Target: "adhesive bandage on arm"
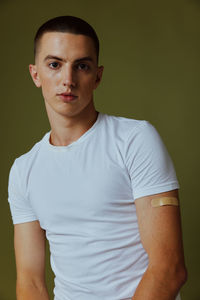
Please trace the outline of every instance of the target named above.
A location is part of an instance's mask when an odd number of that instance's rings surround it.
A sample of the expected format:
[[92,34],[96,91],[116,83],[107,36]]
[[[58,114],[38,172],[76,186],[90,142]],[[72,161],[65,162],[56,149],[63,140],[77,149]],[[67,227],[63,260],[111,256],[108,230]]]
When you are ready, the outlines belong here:
[[153,198],[151,201],[152,208],[153,207],[158,207],[166,205],[179,206],[179,202],[177,198],[175,197],[160,197],[158,198]]

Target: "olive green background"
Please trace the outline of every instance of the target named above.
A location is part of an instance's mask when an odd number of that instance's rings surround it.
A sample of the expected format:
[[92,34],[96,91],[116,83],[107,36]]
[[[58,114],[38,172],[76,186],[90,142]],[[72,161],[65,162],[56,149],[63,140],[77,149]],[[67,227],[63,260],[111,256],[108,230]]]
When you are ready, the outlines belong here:
[[[149,120],[157,129],[164,141],[173,160],[181,187],[180,192],[183,235],[186,263],[189,274],[188,281],[181,290],[182,300],[200,300],[200,294],[200,238],[199,163],[199,118],[200,106],[199,102],[200,90],[199,81],[200,57],[200,1],[195,0],[171,1],[151,1],[147,0],[139,1],[110,1],[78,0],[68,1],[64,0],[50,1],[0,0],[0,16],[1,44],[0,48],[1,100],[0,119],[1,125],[1,222],[1,247],[0,300],[15,300],[15,286],[16,274],[13,244],[13,228],[7,198],[8,173],[15,158],[28,151],[50,128],[41,92],[33,83],[28,70],[29,63],[33,63],[33,38],[39,26],[49,19],[59,15],[74,15],[82,18],[89,22],[95,28],[100,40],[100,63],[105,67],[102,83],[95,92],[95,105],[97,110],[110,114],[139,119]],[[49,249],[47,243],[47,281],[50,294],[53,300],[53,276],[49,262]]]

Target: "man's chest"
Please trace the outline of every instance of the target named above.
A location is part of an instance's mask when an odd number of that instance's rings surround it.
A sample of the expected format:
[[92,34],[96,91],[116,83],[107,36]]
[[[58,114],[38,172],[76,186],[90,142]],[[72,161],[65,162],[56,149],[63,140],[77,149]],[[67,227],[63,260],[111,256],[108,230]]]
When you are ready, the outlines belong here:
[[[127,204],[131,204],[133,200],[130,179],[125,169],[109,156],[104,154],[97,157],[93,154],[93,156],[84,159],[60,153],[64,155],[56,156],[47,162],[38,161],[33,167],[29,177],[28,191],[29,199],[34,210],[40,221],[41,225],[44,229],[49,230],[56,224],[61,227],[76,224],[88,223],[88,226],[98,226],[98,222],[105,222],[111,218],[119,218],[127,209]],[[40,168],[37,168],[37,164],[40,164]]]

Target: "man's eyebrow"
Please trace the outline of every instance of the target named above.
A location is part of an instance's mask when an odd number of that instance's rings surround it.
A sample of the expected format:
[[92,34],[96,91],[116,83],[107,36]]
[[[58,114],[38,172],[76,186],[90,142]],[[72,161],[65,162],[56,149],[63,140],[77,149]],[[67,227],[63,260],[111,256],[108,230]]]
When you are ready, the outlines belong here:
[[92,61],[93,63],[93,58],[89,56],[85,56],[87,57],[83,57],[75,60],[75,62],[86,61]]
[[[77,63],[83,61],[92,61],[93,63],[93,58],[89,56],[85,56],[87,57],[82,57],[78,59],[77,59],[73,62]],[[53,59],[55,59],[61,61],[65,61],[65,60],[59,57],[51,55],[47,55],[44,59],[44,63],[46,60]]]

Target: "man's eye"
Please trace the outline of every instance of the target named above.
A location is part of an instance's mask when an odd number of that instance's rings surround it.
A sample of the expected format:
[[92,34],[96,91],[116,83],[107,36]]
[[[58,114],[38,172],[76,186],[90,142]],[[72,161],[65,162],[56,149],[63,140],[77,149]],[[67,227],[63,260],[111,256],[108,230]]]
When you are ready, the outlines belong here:
[[78,69],[84,70],[88,70],[89,68],[89,66],[87,64],[81,63],[78,65]]
[[51,66],[53,68],[57,68],[58,65],[60,65],[56,62],[53,62],[48,65]]

